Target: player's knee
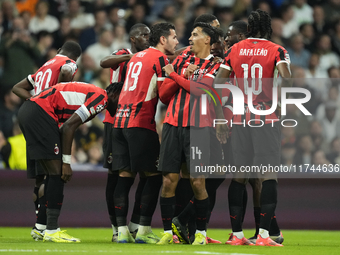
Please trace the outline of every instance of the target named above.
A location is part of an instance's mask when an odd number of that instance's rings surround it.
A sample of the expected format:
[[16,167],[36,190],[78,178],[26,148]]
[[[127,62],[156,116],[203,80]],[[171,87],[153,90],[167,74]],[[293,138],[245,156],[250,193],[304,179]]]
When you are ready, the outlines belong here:
[[191,182],[192,188],[194,192],[195,193],[199,193],[203,190],[205,190],[205,179],[203,178],[191,178]]

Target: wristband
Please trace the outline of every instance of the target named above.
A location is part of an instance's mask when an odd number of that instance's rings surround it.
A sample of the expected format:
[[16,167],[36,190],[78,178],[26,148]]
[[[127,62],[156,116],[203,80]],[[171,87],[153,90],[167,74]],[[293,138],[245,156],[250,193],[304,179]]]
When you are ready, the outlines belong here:
[[67,155],[63,154],[62,157],[62,159],[63,163],[67,164],[71,164],[71,155]]

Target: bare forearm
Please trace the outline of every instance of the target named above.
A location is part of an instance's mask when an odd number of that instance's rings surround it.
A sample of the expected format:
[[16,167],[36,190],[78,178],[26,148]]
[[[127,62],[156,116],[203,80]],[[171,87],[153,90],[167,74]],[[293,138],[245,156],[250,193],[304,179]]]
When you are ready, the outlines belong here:
[[127,54],[123,55],[111,55],[106,57],[101,60],[100,65],[103,68],[116,68],[119,64],[123,62],[128,61],[132,58],[133,54]]

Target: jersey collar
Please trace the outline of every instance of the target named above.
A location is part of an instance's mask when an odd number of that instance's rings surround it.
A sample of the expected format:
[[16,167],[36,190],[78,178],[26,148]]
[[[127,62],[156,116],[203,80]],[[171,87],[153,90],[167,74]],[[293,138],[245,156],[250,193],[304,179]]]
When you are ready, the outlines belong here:
[[269,41],[267,39],[261,38],[256,38],[250,37],[246,39],[256,40],[260,40]]

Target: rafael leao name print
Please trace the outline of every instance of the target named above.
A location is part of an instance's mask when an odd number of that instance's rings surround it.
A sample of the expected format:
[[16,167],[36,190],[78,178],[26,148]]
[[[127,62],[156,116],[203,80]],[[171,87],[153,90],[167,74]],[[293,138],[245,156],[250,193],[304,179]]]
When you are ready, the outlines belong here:
[[263,48],[253,49],[245,49],[241,48],[239,54],[239,56],[267,56],[268,52],[268,50]]

